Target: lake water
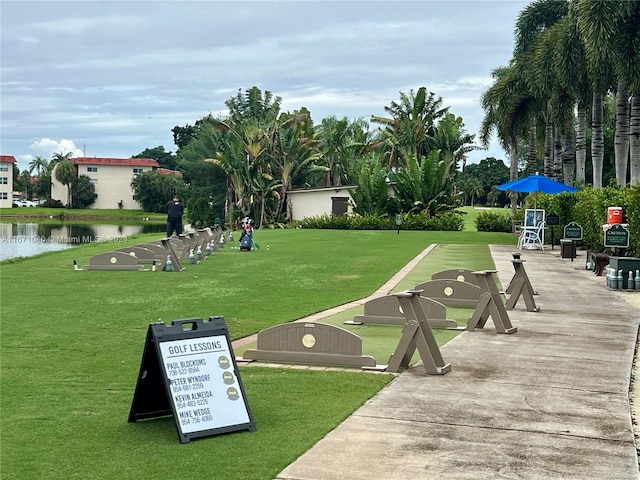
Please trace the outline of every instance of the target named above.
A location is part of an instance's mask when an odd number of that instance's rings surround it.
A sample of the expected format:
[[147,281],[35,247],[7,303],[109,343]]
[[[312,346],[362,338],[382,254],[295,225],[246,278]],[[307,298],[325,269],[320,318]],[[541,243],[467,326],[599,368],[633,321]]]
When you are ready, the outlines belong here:
[[91,224],[93,225],[66,223],[61,224],[41,223],[0,223],[0,261],[18,257],[27,257],[46,252],[67,249],[84,243],[105,242],[114,243],[114,248],[121,248],[117,245],[125,246],[130,236],[142,233],[164,233],[167,227],[163,224],[125,225],[107,224]]

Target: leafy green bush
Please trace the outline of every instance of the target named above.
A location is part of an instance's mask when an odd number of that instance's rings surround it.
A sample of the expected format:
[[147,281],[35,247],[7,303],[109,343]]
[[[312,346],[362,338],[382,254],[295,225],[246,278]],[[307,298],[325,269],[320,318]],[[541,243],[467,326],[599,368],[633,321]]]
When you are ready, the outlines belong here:
[[[320,229],[363,230],[394,230],[398,228],[394,220],[385,215],[380,216],[368,214],[357,215],[346,216],[326,215],[306,218],[292,223],[293,228]],[[453,231],[462,231],[464,223],[462,216],[457,213],[448,212],[437,216],[431,217],[424,214],[405,214],[400,229],[405,230]]]
[[627,253],[633,255],[640,255],[640,186],[626,187],[608,186],[600,189],[584,188],[573,194],[564,193],[559,195],[541,194],[536,194],[537,208],[545,209],[547,214],[553,212],[559,215],[561,229],[571,221],[577,222],[583,229],[583,246],[602,253],[607,250],[604,246],[604,235],[602,227],[607,221],[608,208],[612,206],[622,207],[629,232],[629,246]]
[[504,232],[508,233],[512,232],[512,221],[510,213],[506,214],[490,212],[480,212],[475,221],[477,231],[482,232]]
[[47,199],[43,205],[42,204],[43,207],[54,208],[64,208],[64,204],[59,200],[55,199]]

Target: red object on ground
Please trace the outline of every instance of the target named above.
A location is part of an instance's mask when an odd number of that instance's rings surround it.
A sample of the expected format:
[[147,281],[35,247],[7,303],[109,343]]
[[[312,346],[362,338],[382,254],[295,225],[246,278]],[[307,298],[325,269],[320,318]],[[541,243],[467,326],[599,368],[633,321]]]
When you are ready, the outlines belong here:
[[623,209],[620,207],[608,207],[608,212],[607,223],[610,224],[621,224],[622,222],[623,213]]

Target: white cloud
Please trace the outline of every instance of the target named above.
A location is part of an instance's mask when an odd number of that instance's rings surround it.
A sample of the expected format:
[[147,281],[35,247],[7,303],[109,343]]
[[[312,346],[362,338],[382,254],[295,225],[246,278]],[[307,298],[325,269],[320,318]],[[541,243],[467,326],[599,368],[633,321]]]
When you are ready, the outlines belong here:
[[[172,127],[193,123],[209,113],[226,111],[225,100],[255,85],[283,98],[283,111],[308,107],[316,124],[328,116],[369,119],[373,115],[384,115],[384,107],[399,99],[399,93],[425,86],[458,116],[462,116],[469,133],[477,133],[483,115],[479,97],[491,83],[490,71],[507,63],[511,55],[515,20],[528,1],[320,1],[208,2],[194,1],[74,2],[56,0],[44,2],[3,2],[1,24],[2,54],[0,100],[2,153],[27,162],[36,154],[48,158],[62,150],[82,153],[71,139],[75,139],[90,156],[127,157],[160,145],[173,150]],[[499,147],[494,156],[505,158]],[[489,152],[479,152],[476,157],[483,158]]]
[[71,153],[73,157],[83,156],[83,151],[75,145],[74,141],[68,139],[56,140],[48,138],[42,138],[35,141],[30,145],[30,149],[34,152],[34,156],[41,156],[50,160],[54,154],[58,154],[66,155],[67,153]]

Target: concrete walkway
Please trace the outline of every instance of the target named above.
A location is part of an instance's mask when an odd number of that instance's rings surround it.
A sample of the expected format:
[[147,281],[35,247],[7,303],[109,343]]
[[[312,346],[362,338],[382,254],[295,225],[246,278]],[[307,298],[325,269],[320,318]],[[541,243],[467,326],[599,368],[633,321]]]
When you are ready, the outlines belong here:
[[[511,321],[519,330],[513,335],[498,335],[490,318],[484,329],[461,334],[441,349],[445,362],[452,363],[452,371],[443,376],[427,376],[422,368],[414,367],[399,375],[385,388],[275,478],[282,480],[349,480],[484,479],[640,479],[629,401],[629,386],[640,317],[640,310],[607,289],[603,278],[584,270],[584,261],[571,262],[560,258],[557,251],[523,251],[526,270],[533,286],[540,294],[534,298],[541,312],[526,312],[522,299],[509,314]],[[501,283],[507,285],[513,273],[511,247],[499,246],[491,249]]]

